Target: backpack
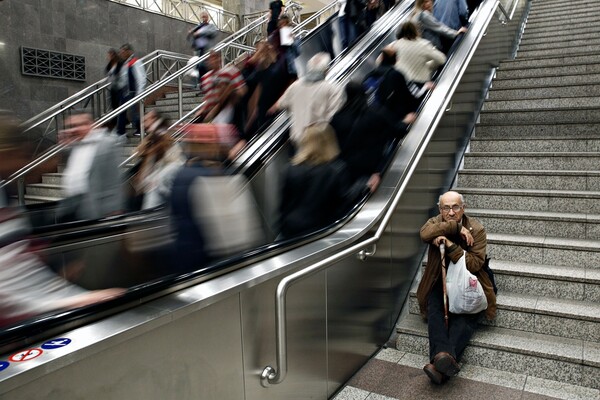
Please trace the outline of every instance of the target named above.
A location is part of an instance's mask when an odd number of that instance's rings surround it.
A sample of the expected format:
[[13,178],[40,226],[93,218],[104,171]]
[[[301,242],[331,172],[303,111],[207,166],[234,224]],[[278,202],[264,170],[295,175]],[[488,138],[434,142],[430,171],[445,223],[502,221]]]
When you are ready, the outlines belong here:
[[367,101],[368,105],[381,105],[380,100],[377,95],[378,89],[381,83],[387,74],[387,70],[384,74],[378,77],[374,76],[370,76],[365,79],[362,84],[367,97]]

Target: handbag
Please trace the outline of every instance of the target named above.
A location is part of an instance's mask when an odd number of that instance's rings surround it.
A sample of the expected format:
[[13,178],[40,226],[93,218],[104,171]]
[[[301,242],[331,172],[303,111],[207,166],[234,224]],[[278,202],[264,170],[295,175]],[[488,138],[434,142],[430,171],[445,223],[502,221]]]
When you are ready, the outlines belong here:
[[462,256],[457,263],[450,262],[447,270],[446,279],[446,285],[448,300],[449,312],[456,314],[476,314],[486,309],[488,304],[483,288],[477,277],[469,272],[466,266],[466,254],[464,251]]

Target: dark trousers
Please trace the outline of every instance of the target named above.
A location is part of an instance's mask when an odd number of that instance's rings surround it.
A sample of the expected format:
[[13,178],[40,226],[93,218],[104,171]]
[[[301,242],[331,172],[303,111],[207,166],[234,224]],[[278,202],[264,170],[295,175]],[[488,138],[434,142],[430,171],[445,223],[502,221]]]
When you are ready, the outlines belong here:
[[458,362],[461,358],[465,348],[471,338],[477,327],[479,314],[470,315],[468,314],[449,314],[448,330],[445,326],[444,318],[443,291],[441,277],[440,277],[433,287],[428,299],[427,311],[430,354],[431,362],[437,353],[442,352],[446,352],[454,356]]
[[[124,135],[126,132],[127,117],[127,113],[131,113],[131,122],[136,131],[139,132],[140,130],[139,104],[134,104],[125,112],[121,112],[118,116],[117,127],[117,131],[118,135]],[[120,105],[121,105],[132,99],[136,95],[133,93],[121,97]]]

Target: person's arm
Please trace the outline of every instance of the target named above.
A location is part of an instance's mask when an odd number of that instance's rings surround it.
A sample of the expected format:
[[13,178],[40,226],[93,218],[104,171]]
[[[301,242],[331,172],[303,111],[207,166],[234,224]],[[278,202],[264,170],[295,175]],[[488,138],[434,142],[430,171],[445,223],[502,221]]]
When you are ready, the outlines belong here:
[[434,45],[429,44],[427,50],[426,50],[430,59],[431,60],[427,62],[427,66],[433,71],[438,67],[442,65],[446,62],[447,58],[445,54],[433,46]]
[[430,218],[422,227],[420,231],[420,236],[422,241],[430,244],[437,238],[441,236],[446,236],[459,235],[462,225],[454,221],[447,221],[449,222],[442,221],[439,216]]
[[142,93],[145,87],[146,83],[146,76],[144,67],[142,61],[138,60],[131,66],[136,86],[136,95]]
[[455,38],[460,32],[451,28],[439,21],[429,12],[423,11],[421,15],[419,20],[421,24],[423,29],[427,29],[449,38]]

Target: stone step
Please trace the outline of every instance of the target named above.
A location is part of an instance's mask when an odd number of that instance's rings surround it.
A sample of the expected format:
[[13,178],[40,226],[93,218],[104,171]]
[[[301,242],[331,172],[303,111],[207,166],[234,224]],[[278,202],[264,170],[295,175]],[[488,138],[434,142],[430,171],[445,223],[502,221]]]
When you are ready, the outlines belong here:
[[532,50],[517,50],[517,58],[523,58],[545,56],[555,57],[561,55],[579,55],[589,53],[596,53],[600,52],[600,44],[592,44],[588,45],[584,45],[570,48],[568,47],[546,49]]
[[550,190],[572,190],[595,191],[600,192],[600,171],[560,171],[546,170],[542,171],[524,170],[500,170],[462,169],[459,173],[457,181],[459,186],[474,188],[519,189]]
[[553,40],[549,39],[545,42],[538,43],[520,42],[518,52],[524,52],[555,49],[573,49],[584,46],[596,46],[600,45],[600,38],[597,34],[594,38],[581,38],[577,35],[573,36],[562,37],[558,40]]
[[572,33],[575,27],[583,25],[588,25],[576,21],[581,20],[585,20],[589,21],[593,18],[598,18],[600,15],[600,9],[596,7],[585,8],[577,6],[574,8],[568,9],[568,12],[555,10],[548,10],[544,12],[539,11],[529,14],[527,18],[527,23],[526,27],[536,27],[539,25],[551,23],[560,24],[564,24],[564,32],[562,32],[560,36],[576,36],[576,33]]
[[[574,37],[572,36],[567,36],[565,37],[556,35],[555,31],[553,35],[551,31],[546,32],[541,32],[535,35],[529,36],[524,35],[520,42],[520,46],[524,45],[528,45],[546,43],[550,41],[553,41],[557,43],[562,43],[571,41]],[[600,37],[600,35],[597,30],[593,27],[588,27],[587,29],[585,28],[580,29],[575,37],[580,40],[585,39],[596,39]]]
[[530,14],[533,12],[543,12],[555,10],[564,12],[565,7],[572,5],[580,5],[584,7],[596,6],[597,4],[595,0],[585,0],[569,2],[561,1],[550,1],[552,0],[540,1],[539,0],[532,2]]
[[[576,66],[584,64],[594,64],[600,62],[600,54],[592,54],[594,53],[576,56],[544,57],[523,59],[505,60],[501,61],[499,67],[498,71],[503,70],[517,69],[518,70],[529,68],[535,68],[571,65]],[[555,35],[555,29],[553,32]]]
[[38,183],[34,184],[28,184],[26,187],[26,194],[28,195],[49,197],[58,198],[63,198],[64,196],[62,186],[59,184],[55,184]]
[[[166,99],[161,99],[156,101],[155,104],[156,107],[168,106],[177,105],[179,101],[178,98],[168,98]],[[192,104],[197,105],[201,103],[202,101],[202,97],[197,96],[199,97],[193,96],[195,97],[184,97],[182,100],[183,104]]]
[[589,15],[585,16],[572,17],[563,15],[561,16],[546,17],[538,19],[528,19],[525,28],[526,34],[532,31],[536,31],[542,29],[554,27],[556,29],[561,25],[561,35],[576,35],[578,26],[590,26],[600,21],[600,13],[590,10]]
[[41,196],[25,194],[24,199],[26,204],[37,204],[51,202],[56,202],[62,200],[63,197],[57,197]]
[[486,188],[466,188],[461,186],[455,189],[464,195],[469,207],[483,209],[521,210],[525,211],[529,210],[542,212],[549,211],[564,210],[573,213],[583,213],[600,214],[600,192],[594,191],[557,190],[541,189],[508,189]]
[[556,109],[566,109],[588,107],[600,107],[600,96],[590,96],[588,97],[575,97],[553,98],[526,99],[508,100],[489,100],[485,102],[482,109],[485,110],[495,111],[514,110],[533,110]]
[[[496,73],[496,79],[517,79],[533,77],[552,77],[568,75],[591,74],[600,74],[600,66],[595,63],[583,63],[578,65],[547,66],[531,67],[525,67],[521,69],[498,69]],[[590,83],[594,83],[592,80]]]
[[[523,373],[513,373],[501,370],[483,367],[462,361],[458,377],[464,380],[469,380],[516,390],[524,391],[522,397],[513,397],[524,399],[540,398],[533,395],[540,395],[545,399],[583,400],[596,399],[600,396],[600,390],[539,378]],[[429,357],[422,354],[416,354],[391,348],[383,348],[374,358],[394,363],[419,370],[429,362]],[[391,400],[391,398],[380,396],[347,385],[333,400],[343,400],[354,399],[358,400],[381,399]],[[445,394],[438,398],[461,398],[460,394],[455,397],[451,395],[446,395],[446,389],[438,391]],[[406,398],[401,395],[397,398]],[[377,378],[382,378],[380,373]]]
[[533,152],[537,151],[542,152],[596,152],[600,151],[600,134],[594,137],[584,138],[586,137],[576,138],[568,136],[562,137],[550,136],[546,137],[526,138],[513,137],[505,138],[473,138],[470,142],[470,151],[475,152],[513,152],[524,151]]
[[548,264],[569,267],[573,266],[583,268],[595,268],[600,269],[600,241],[579,239],[549,237],[490,233],[487,237],[487,247],[490,257],[508,261]]
[[[543,40],[550,37],[554,36],[558,41],[562,39],[556,35],[556,26],[551,25],[541,26],[536,27],[534,26],[530,27],[523,32],[522,41],[535,40]],[[567,32],[567,38],[569,34],[573,35],[584,34],[592,34],[596,31],[593,28],[598,21],[591,21],[590,25],[578,25],[575,34],[574,31]]]
[[569,135],[573,137],[588,137],[592,135],[600,134],[600,123],[584,123],[576,121],[566,121],[559,123],[533,123],[496,121],[488,123],[478,123],[475,129],[475,133],[476,137],[512,138],[517,137],[545,137],[554,135],[559,136]]
[[[182,92],[182,97],[185,98],[195,98],[199,92],[199,90],[188,90]],[[177,99],[178,97],[178,93],[179,92],[175,91],[173,92],[169,92],[164,94],[164,99]]]
[[575,239],[600,240],[600,215],[590,214],[580,214],[567,212],[561,212],[557,210],[550,212],[524,211],[511,210],[477,209],[469,207],[469,215],[474,217],[480,221],[489,233],[511,234],[517,232],[521,235],[538,235],[543,232],[546,236],[571,238]]
[[593,73],[589,74],[573,74],[557,76],[548,76],[530,77],[501,79],[494,79],[492,86],[492,90],[501,89],[524,88],[528,88],[537,87],[542,88],[559,86],[582,85],[600,83],[600,74]]
[[[523,373],[537,377],[595,389],[600,388],[600,361],[598,345],[594,342],[577,339],[563,338],[547,335],[489,326],[482,326],[474,334],[463,356],[462,362],[514,373]],[[396,345],[398,350],[424,355],[428,355],[428,342],[427,325],[420,317],[408,314],[396,327],[398,334]]]
[[[552,298],[525,293],[506,291],[499,286],[497,297],[497,315],[494,321],[483,319],[479,322],[484,325],[555,336],[592,341],[600,341],[600,305],[589,302]],[[409,302],[410,314],[420,315],[419,307],[416,295],[416,290],[411,290]]]
[[552,123],[596,123],[600,123],[600,109],[592,107],[582,107],[578,109],[567,109],[561,108],[536,110],[515,110],[505,111],[485,110],[480,113],[479,118],[480,123],[490,124],[495,123],[505,124],[512,123],[524,124],[539,123],[545,124]]
[[[177,113],[180,107],[176,104],[174,105],[149,106],[146,107],[148,111],[153,109],[160,113],[163,117],[166,114],[173,112]],[[190,111],[196,107],[199,103],[197,104],[196,104],[187,103],[183,104],[183,110],[184,114]]]
[[543,99],[571,98],[596,96],[600,95],[600,83],[596,84],[580,85],[549,86],[541,87],[524,87],[509,89],[499,89],[495,87],[490,90],[488,96],[488,101],[505,100]]
[[600,164],[600,152],[585,152],[557,153],[549,152],[545,153],[541,152],[513,152],[515,153],[501,152],[495,153],[489,152],[465,153],[464,162],[464,168],[477,169],[485,169],[489,168],[511,170],[560,170],[583,171],[597,171]]
[[62,173],[46,173],[42,175],[42,183],[47,184],[56,185],[60,185],[62,181],[64,174]]

